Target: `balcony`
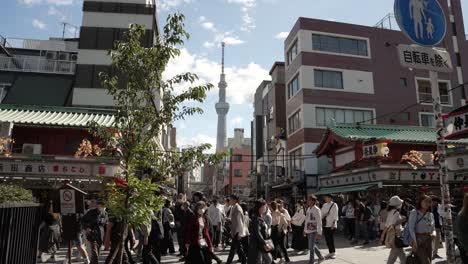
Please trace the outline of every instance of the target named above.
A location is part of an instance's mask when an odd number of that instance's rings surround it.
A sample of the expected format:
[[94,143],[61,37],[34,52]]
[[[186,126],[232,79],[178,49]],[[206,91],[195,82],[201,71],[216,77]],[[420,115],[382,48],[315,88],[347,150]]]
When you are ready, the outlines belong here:
[[39,73],[69,74],[71,75],[75,73],[76,67],[76,61],[49,60],[44,57],[34,56],[16,56],[12,57],[0,56],[0,71],[32,72]]

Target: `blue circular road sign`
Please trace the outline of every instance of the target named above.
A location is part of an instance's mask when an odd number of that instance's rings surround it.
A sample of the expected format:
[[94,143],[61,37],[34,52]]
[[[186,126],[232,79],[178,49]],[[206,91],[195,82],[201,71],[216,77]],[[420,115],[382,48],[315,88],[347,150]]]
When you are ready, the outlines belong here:
[[423,46],[434,46],[440,43],[445,38],[447,24],[444,12],[437,0],[395,0],[394,10],[396,19],[401,30],[414,42]]

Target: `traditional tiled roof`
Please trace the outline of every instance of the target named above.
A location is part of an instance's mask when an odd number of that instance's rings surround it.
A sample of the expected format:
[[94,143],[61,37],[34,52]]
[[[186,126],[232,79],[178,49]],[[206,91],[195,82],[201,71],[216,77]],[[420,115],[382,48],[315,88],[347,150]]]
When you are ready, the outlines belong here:
[[[398,142],[405,143],[427,143],[431,144],[436,142],[436,134],[434,128],[426,127],[404,126],[376,125],[363,125],[365,124],[357,125],[340,124],[329,128],[335,135],[353,141],[383,140],[389,140],[396,143]],[[448,140],[447,143],[459,143],[466,144],[468,143],[468,139],[462,139],[460,140]]]
[[[344,144],[352,144],[352,142],[360,141],[367,142],[365,141],[388,140],[394,143],[426,144],[436,144],[436,134],[434,128],[427,127],[405,126],[377,125],[359,124],[361,125],[351,124],[337,124],[328,128],[324,135],[320,144],[315,152],[320,154],[326,149],[328,144],[332,142],[336,142]],[[468,139],[462,139],[458,140],[446,140],[446,144],[461,145],[468,145]]]
[[88,127],[89,122],[93,121],[102,126],[106,126],[108,127],[112,125],[115,119],[115,112],[109,110],[66,107],[52,107],[30,106],[13,106],[5,105],[0,107],[0,122],[11,122],[15,124],[45,125],[50,126],[79,127]]

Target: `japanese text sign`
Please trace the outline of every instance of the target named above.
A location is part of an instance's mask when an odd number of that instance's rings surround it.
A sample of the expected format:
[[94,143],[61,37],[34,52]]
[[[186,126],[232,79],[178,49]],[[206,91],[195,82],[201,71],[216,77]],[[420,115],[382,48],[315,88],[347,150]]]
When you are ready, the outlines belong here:
[[451,60],[450,55],[446,50],[440,49],[423,47],[412,45],[398,45],[399,56],[401,65],[404,67],[418,69],[429,70],[439,72],[452,72],[453,68]]

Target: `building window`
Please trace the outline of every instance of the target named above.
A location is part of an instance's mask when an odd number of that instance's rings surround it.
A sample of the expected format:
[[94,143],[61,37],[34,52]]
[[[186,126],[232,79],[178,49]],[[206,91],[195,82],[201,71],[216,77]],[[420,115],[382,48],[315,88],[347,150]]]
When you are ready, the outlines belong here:
[[424,127],[435,127],[435,121],[434,114],[430,113],[420,113],[420,125]]
[[341,124],[347,124],[360,122],[366,124],[371,124],[373,117],[373,112],[368,110],[354,110],[346,109],[330,108],[316,107],[316,118],[317,126],[322,127],[330,126],[333,122]]
[[[423,80],[419,79],[421,80],[417,80],[417,85],[419,102],[426,103],[431,103],[432,101],[432,92],[431,85],[429,80]],[[439,82],[439,89],[441,101],[441,103],[446,105],[450,105],[452,104],[451,99],[449,92],[449,86],[448,82]]]
[[297,55],[298,53],[297,45],[297,41],[295,41],[293,45],[290,48],[287,53],[287,64],[290,65]]
[[320,51],[351,55],[362,56],[368,56],[367,40],[362,40],[349,38],[339,37],[324,35],[316,34],[312,34],[313,50]]
[[343,79],[342,72],[337,71],[321,70],[316,70],[318,69],[314,70],[315,87],[329,88],[338,89],[343,89]]
[[291,116],[290,116],[288,120],[289,134],[290,134],[296,131],[302,127],[301,120],[301,110],[298,110],[298,111]]
[[242,170],[240,169],[234,169],[234,176],[237,177],[242,177]]
[[407,79],[402,77],[401,79],[400,77],[400,87],[405,88],[407,87]]
[[236,162],[241,162],[242,160],[242,155],[234,155],[233,157],[233,161]]
[[289,153],[291,175],[294,175],[294,171],[298,170],[302,171],[303,169],[303,163],[302,148],[300,148],[296,150]]
[[295,76],[297,77],[292,78],[294,79],[288,84],[288,99],[292,97],[300,90],[299,84],[299,80],[298,76],[300,75]]

